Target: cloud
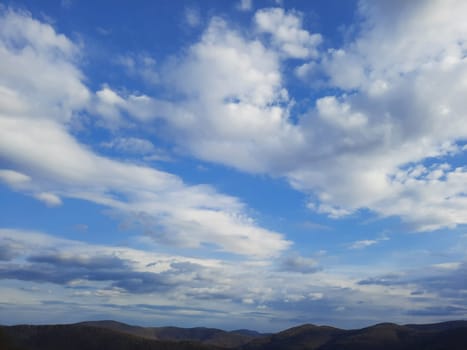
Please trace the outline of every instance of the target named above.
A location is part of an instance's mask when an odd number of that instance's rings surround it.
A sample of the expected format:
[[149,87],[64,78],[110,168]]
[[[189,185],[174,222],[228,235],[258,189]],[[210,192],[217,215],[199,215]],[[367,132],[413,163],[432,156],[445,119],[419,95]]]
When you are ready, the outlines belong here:
[[149,140],[133,137],[119,137],[111,141],[102,143],[102,147],[114,149],[120,152],[131,154],[136,154],[145,155],[155,152],[155,147]]
[[348,244],[348,248],[351,249],[362,249],[378,244],[383,241],[387,241],[391,239],[390,238],[384,234],[374,239],[368,240],[370,239],[363,240],[359,240]]
[[[199,42],[192,45],[166,70],[163,80],[183,96],[175,102],[153,100],[159,112],[145,121],[163,120],[167,136],[184,150],[203,160],[224,164],[247,172],[268,174],[286,178],[292,187],[310,196],[309,209],[336,219],[367,208],[378,217],[400,217],[410,231],[428,231],[467,223],[462,211],[467,203],[464,193],[467,176],[464,167],[452,164],[453,157],[466,153],[463,145],[467,132],[464,121],[466,107],[463,101],[467,62],[464,57],[467,30],[456,8],[464,8],[464,3],[453,1],[452,6],[439,2],[401,4],[385,1],[376,3],[361,1],[358,8],[361,21],[356,32],[341,47],[319,52],[320,36],[303,30],[301,15],[281,9],[265,9],[257,11],[254,17],[258,32],[247,36],[231,28],[225,20],[213,18]],[[291,64],[286,60],[290,57],[308,59],[297,71],[300,76],[318,80],[321,87],[332,88],[333,93],[316,99],[307,112],[298,116],[293,114],[293,96],[289,96],[283,72]]]
[[284,259],[282,265],[282,270],[290,272],[297,272],[305,274],[308,273],[314,273],[321,270],[321,268],[316,260],[311,258],[307,258],[300,256],[296,255],[294,256],[290,256]]
[[[185,282],[196,283],[185,279],[194,272],[199,271],[204,268],[193,259],[163,255],[158,256],[153,254],[121,247],[114,249],[110,247],[89,245],[75,241],[55,239],[50,236],[35,233],[10,230],[0,230],[1,235],[9,245],[4,246],[3,251],[8,254],[1,254],[9,263],[0,266],[0,279],[14,279],[41,283],[48,282],[73,288],[90,282],[109,282],[106,288],[115,288],[119,291],[140,294],[177,288]],[[14,255],[11,248],[15,245],[21,247]],[[61,251],[56,250],[56,244],[61,244]],[[23,260],[11,260],[19,255]],[[31,237],[35,243],[26,240]],[[143,266],[148,261],[153,262]],[[204,264],[210,264],[207,260]]]
[[13,240],[9,239],[2,239],[1,242],[2,243],[0,247],[0,261],[8,261],[12,260],[20,254],[21,250],[21,244],[19,244]]
[[48,206],[54,207],[55,206],[60,206],[62,203],[61,198],[56,195],[52,193],[46,192],[42,192],[35,195],[35,198],[43,202]]
[[107,128],[116,130],[128,124],[126,116],[131,115],[132,118],[139,120],[145,120],[152,119],[158,109],[156,101],[144,94],[131,94],[121,95],[104,84],[104,85],[96,94],[93,105],[88,106],[90,110],[101,118],[102,126]]
[[378,240],[359,240],[361,241],[356,241],[349,245],[349,249],[361,249],[374,245],[378,243]]
[[[21,175],[27,173],[30,178],[24,191],[52,206],[61,204],[61,198],[75,198],[89,201],[112,208],[122,217],[143,215],[150,218],[151,230],[147,230],[149,236],[158,242],[194,248],[210,244],[217,250],[258,257],[274,256],[287,248],[290,244],[281,234],[262,228],[247,214],[245,205],[236,198],[218,193],[214,188],[206,185],[187,186],[178,176],[149,167],[113,160],[97,154],[77,141],[70,130],[73,120],[79,119],[86,111],[96,112],[103,120],[124,122],[127,117],[121,110],[137,118],[150,118],[153,100],[143,95],[121,96],[106,86],[94,94],[83,83],[84,77],[74,62],[78,46],[47,24],[40,23],[28,14],[6,11],[0,18],[0,50],[2,85],[0,100],[15,96],[15,101],[0,105],[0,159],[12,165],[9,172],[2,171],[2,179],[26,183]],[[19,51],[12,43],[20,42],[23,47]]]
[[28,183],[31,179],[30,177],[26,175],[16,171],[8,169],[1,169],[0,172],[0,180],[1,180],[10,186],[14,188],[16,187],[20,187],[23,185]]
[[[67,133],[67,127],[84,109],[98,116],[101,123],[116,128],[143,123],[161,125],[161,134],[182,150],[206,161],[224,164],[243,171],[283,177],[295,188],[310,196],[309,209],[336,219],[366,209],[380,217],[400,217],[410,231],[428,231],[467,223],[463,210],[467,204],[464,189],[467,182],[466,170],[453,162],[453,157],[466,153],[463,145],[467,135],[464,119],[466,107],[464,101],[467,66],[465,57],[467,29],[459,13],[465,4],[453,0],[450,6],[440,2],[411,3],[383,1],[376,3],[361,1],[358,7],[360,22],[354,34],[340,47],[320,51],[321,36],[305,31],[301,14],[277,8],[259,10],[253,15],[256,32],[246,35],[235,30],[224,19],[212,18],[199,41],[191,45],[157,72],[158,79],[166,89],[177,95],[177,101],[158,99],[142,93],[118,91],[105,84],[94,94],[83,83],[83,76],[75,63],[81,48],[49,26],[33,19],[27,14],[4,10],[1,25],[2,57],[0,99],[2,107],[2,128],[14,128],[10,118],[19,118],[29,129],[34,123],[28,116],[33,114],[46,122],[49,134]],[[291,64],[288,58],[306,60],[295,70],[303,79],[319,80],[319,85],[335,89],[327,96],[318,97],[306,113],[294,116],[294,97],[289,95],[283,73]],[[140,72],[142,67],[155,67],[152,58],[129,54],[119,59],[129,71]],[[6,147],[1,155],[9,158],[32,142],[26,139],[20,148],[10,152]],[[23,165],[9,170],[27,173],[36,185],[35,178],[27,170],[23,159]],[[31,50],[14,51],[16,42],[21,42]],[[61,141],[71,145],[74,141],[65,137]],[[25,136],[17,129],[16,141]],[[54,188],[37,191],[59,193]]]
[[191,28],[198,27],[201,23],[201,16],[199,10],[196,8],[190,7],[186,7],[185,10],[185,20],[188,25],[188,26],[193,27]]
[[362,280],[358,282],[360,285],[374,285],[389,286],[393,286],[403,284],[407,284],[407,282],[403,281],[403,276],[396,274],[388,274],[390,275],[386,275],[378,277],[373,277],[368,279]]
[[[300,188],[323,188],[317,191],[321,201],[317,208],[341,208],[351,212],[361,207],[370,208],[382,216],[399,216],[418,230],[430,230],[465,223],[458,209],[465,203],[458,184],[464,181],[464,168],[448,166],[450,156],[461,152],[456,142],[465,137],[463,127],[458,125],[463,114],[458,97],[463,89],[461,80],[451,75],[464,76],[465,64],[460,51],[464,45],[465,29],[456,11],[438,2],[405,4],[400,8],[389,2],[374,3],[360,2],[360,12],[365,19],[360,34],[345,47],[331,52],[330,56],[321,63],[330,80],[329,84],[344,90],[356,88],[356,93],[338,98],[331,96],[318,99],[314,113],[309,115],[309,128],[326,123],[324,135],[337,141],[328,144],[328,160],[318,161],[328,178],[318,179],[318,175],[303,169],[295,180]],[[442,22],[443,34],[426,35],[427,31],[432,31]],[[345,169],[342,177],[332,175],[338,168]],[[440,126],[448,120],[457,130]],[[429,81],[437,81],[436,87],[425,85]],[[448,81],[454,81],[455,88]],[[427,166],[423,162],[434,163]]]
[[[327,323],[338,318],[338,325],[366,324],[375,322],[383,316],[389,321],[414,322],[414,313],[424,310],[448,308],[437,317],[452,317],[451,308],[465,306],[464,262],[456,268],[424,268],[422,275],[417,271],[400,271],[382,276],[372,277],[373,271],[359,266],[331,267],[320,269],[315,260],[294,255],[273,261],[260,261],[199,258],[163,253],[145,245],[144,250],[115,245],[92,244],[60,238],[47,234],[22,230],[0,229],[0,252],[4,258],[0,263],[0,293],[5,296],[14,295],[10,300],[17,310],[14,317],[31,317],[35,306],[45,301],[58,307],[55,311],[66,311],[84,317],[90,309],[100,310],[101,314],[140,317],[142,311],[154,310],[146,323],[153,324],[157,321],[165,323],[174,318],[184,323],[194,315],[204,315],[208,319],[219,317],[218,325],[227,325],[225,315],[235,315],[235,321],[244,320],[250,325],[275,322],[275,327],[284,328],[306,320],[312,312],[315,322]],[[431,321],[429,314],[418,313],[416,320]],[[415,290],[424,290],[423,296],[410,294]],[[354,276],[365,277],[366,283],[360,282]],[[62,300],[71,300],[73,305],[64,304]],[[252,307],[262,311],[257,314],[252,311]],[[214,303],[217,307],[216,312],[211,312]]]
[[160,74],[159,74],[156,60],[150,55],[144,52],[139,53],[129,53],[125,55],[120,55],[116,57],[115,62],[118,65],[124,67],[126,71],[129,76],[139,78],[144,82],[150,85],[155,85],[159,84],[160,80]]
[[158,112],[154,119],[163,120],[164,135],[179,144],[183,149],[202,159],[227,164],[243,170],[255,172],[266,171],[275,164],[273,154],[284,157],[300,142],[300,136],[295,127],[288,123],[288,106],[290,102],[287,92],[281,85],[280,62],[277,51],[269,50],[258,40],[249,40],[230,28],[227,22],[215,16],[210,22],[200,41],[191,46],[184,57],[167,69],[164,80],[170,88],[178,92],[180,97],[175,101],[156,101]]
[[447,306],[443,306],[439,307],[428,307],[423,309],[419,309],[413,310],[408,311],[408,315],[419,316],[442,316],[446,317],[448,315],[451,317],[463,317],[467,312],[467,307]]
[[[3,11],[0,17],[0,162],[9,166],[0,170],[0,178],[6,185],[54,205],[72,198],[99,203],[146,234],[140,240],[149,251],[86,244],[18,230],[0,230],[1,295],[12,295],[30,305],[39,304],[39,294],[16,288],[43,285],[87,305],[123,310],[136,305],[151,305],[184,313],[206,310],[215,301],[223,315],[233,313],[258,320],[306,320],[312,312],[323,323],[338,314],[341,322],[353,325],[356,319],[377,320],[384,310],[385,318],[402,320],[411,313],[424,320],[439,311],[447,317],[465,307],[465,261],[427,267],[422,271],[401,271],[400,266],[379,275],[359,266],[330,266],[322,269],[314,259],[297,256],[279,256],[292,245],[283,235],[260,226],[241,199],[220,193],[209,185],[189,185],[176,175],[150,167],[105,157],[79,142],[72,125],[84,117],[94,126],[113,126],[116,137],[107,145],[120,152],[146,152],[151,148],[150,141],[125,135],[130,130],[159,126],[161,134],[178,148],[201,159],[253,173],[263,173],[287,179],[292,186],[310,196],[309,208],[336,219],[367,207],[379,217],[399,217],[414,230],[431,230],[465,224],[467,170],[453,160],[465,153],[466,29],[462,17],[464,3],[418,2],[361,2],[358,8],[362,21],[356,33],[340,47],[321,52],[317,37],[303,29],[302,14],[274,9],[259,10],[254,19],[255,31],[245,34],[223,19],[213,17],[199,39],[158,70],[152,56],[123,55],[118,63],[137,78],[148,67],[155,73],[163,96],[178,96],[172,100],[102,84],[98,91],[91,91],[79,66],[85,53],[82,47],[25,12]],[[296,60],[303,60],[299,75],[306,80],[318,77],[328,96],[319,96],[304,114],[297,116],[284,72],[292,70]],[[199,249],[196,254],[211,250],[245,255],[251,259],[213,260],[158,254],[158,243]],[[378,239],[353,242],[357,248],[375,244]],[[101,297],[115,302],[103,307]],[[125,301],[114,299],[125,292]],[[262,312],[250,313],[252,305]]]
[[463,261],[450,264],[450,268],[446,268],[446,265],[436,265],[432,266],[428,269],[420,270],[416,269],[403,271],[399,273],[373,277],[357,282],[361,285],[398,286],[407,286],[419,294],[422,290],[424,295],[431,295],[440,299],[448,300],[452,303],[461,304],[465,304],[465,296],[467,292],[467,283],[463,277],[467,269],[467,263]]
[[302,27],[302,14],[292,11],[287,13],[281,8],[259,9],[255,14],[255,22],[257,29],[260,33],[266,33],[271,35],[273,45],[277,47],[286,57],[304,59],[318,56],[317,46],[321,43],[322,39],[321,34],[311,34]]
[[250,11],[252,10],[253,2],[252,0],[239,0],[239,2],[237,8],[241,11]]

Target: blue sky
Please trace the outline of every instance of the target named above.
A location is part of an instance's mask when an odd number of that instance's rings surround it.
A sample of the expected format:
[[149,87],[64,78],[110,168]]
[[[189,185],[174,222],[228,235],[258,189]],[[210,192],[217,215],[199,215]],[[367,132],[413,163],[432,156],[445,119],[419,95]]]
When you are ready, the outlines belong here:
[[301,323],[317,323],[349,328],[380,322],[418,323],[467,318],[466,156],[467,28],[463,15],[467,10],[464,1],[196,1],[142,1],[136,5],[121,1],[3,1],[0,10],[0,324],[73,322],[95,319],[112,319],[142,325],[210,326],[228,329],[249,328],[272,332]]

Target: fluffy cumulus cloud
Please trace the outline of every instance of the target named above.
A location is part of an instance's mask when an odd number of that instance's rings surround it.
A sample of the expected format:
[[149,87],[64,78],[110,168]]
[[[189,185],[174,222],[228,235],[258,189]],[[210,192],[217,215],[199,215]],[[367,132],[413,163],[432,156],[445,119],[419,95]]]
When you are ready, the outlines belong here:
[[[131,217],[145,216],[152,219],[144,222],[151,225],[146,230],[154,240],[166,243],[196,247],[206,244],[214,244],[220,250],[259,257],[275,255],[290,245],[280,234],[260,227],[247,215],[245,206],[236,198],[221,194],[207,185],[188,186],[177,176],[149,167],[113,160],[94,153],[91,149],[79,143],[72,135],[73,121],[80,118],[82,113],[97,111],[102,120],[124,120],[125,116],[119,114],[122,108],[136,117],[146,118],[149,112],[140,105],[147,106],[149,98],[131,95],[126,100],[107,86],[93,94],[84,84],[84,78],[75,60],[79,55],[80,48],[66,37],[56,32],[50,25],[39,22],[26,13],[5,10],[0,16],[0,59],[2,63],[0,70],[0,157],[7,168],[1,169],[0,176],[2,181],[16,189],[20,189],[51,206],[61,205],[63,198],[78,198],[106,206]],[[116,140],[111,146],[129,151],[137,149],[148,151],[152,144],[147,141],[129,138]]]
[[283,54],[291,58],[299,58],[303,59],[318,56],[317,46],[321,43],[322,39],[321,34],[311,34],[303,28],[301,14],[294,12],[287,13],[284,9],[279,8],[266,9],[258,10],[255,15],[255,22],[257,29],[260,33],[266,33],[271,36],[273,45]]
[[405,3],[381,2],[375,3],[362,1],[358,7],[363,20],[359,34],[342,48],[332,50],[321,60],[320,73],[328,77],[326,84],[342,90],[341,95],[324,97],[318,100],[315,108],[303,117],[302,121],[312,142],[320,140],[326,144],[315,156],[314,164],[325,170],[326,178],[309,166],[293,169],[288,175],[299,189],[315,189],[318,199],[315,208],[333,215],[336,209],[344,209],[344,214],[363,207],[371,209],[383,216],[399,216],[419,230],[429,230],[466,223],[461,208],[466,204],[462,188],[465,178],[465,169],[449,164],[450,158],[463,152],[462,144],[467,134],[464,126],[465,108],[461,97],[466,88],[465,81],[466,68],[465,49],[466,28],[455,9],[464,3],[448,5],[438,1]]
[[[342,46],[319,52],[320,35],[309,33],[303,26],[301,14],[277,8],[257,10],[253,18],[257,33],[247,36],[231,28],[226,21],[218,18],[212,19],[200,41],[188,48],[186,53],[166,68],[164,78],[171,89],[175,88],[183,96],[174,103],[148,97],[155,114],[139,120],[163,119],[169,137],[186,151],[202,159],[228,165],[244,171],[285,177],[293,187],[310,195],[309,208],[334,218],[345,216],[365,208],[382,217],[399,217],[415,230],[432,230],[466,223],[464,190],[467,178],[465,168],[451,164],[451,158],[464,153],[463,143],[467,135],[464,97],[467,73],[465,56],[467,31],[460,14],[465,5],[462,1],[448,4],[439,1],[396,3],[390,1],[372,2],[361,1],[358,7],[360,22],[357,30]],[[303,59],[295,68],[313,90],[315,85],[331,88],[337,93],[318,98],[305,113],[294,115],[294,100],[287,90],[287,83],[281,72],[291,63],[290,58]],[[123,108],[128,110],[133,97],[128,97]]]
[[[282,162],[276,162],[276,157],[286,159],[298,148],[302,140],[299,130],[288,121],[291,101],[282,83],[280,56],[277,51],[268,49],[260,39],[248,39],[238,32],[230,28],[228,23],[220,18],[213,18],[204,33],[200,41],[189,47],[185,56],[168,66],[165,72],[166,85],[180,94],[181,98],[174,102],[149,98],[153,107],[153,116],[148,118],[138,118],[149,123],[156,119],[163,119],[165,128],[165,135],[179,144],[186,152],[190,152],[200,158],[233,166],[240,169],[256,172],[266,172],[275,166],[282,167]],[[130,102],[130,97],[124,101]]]

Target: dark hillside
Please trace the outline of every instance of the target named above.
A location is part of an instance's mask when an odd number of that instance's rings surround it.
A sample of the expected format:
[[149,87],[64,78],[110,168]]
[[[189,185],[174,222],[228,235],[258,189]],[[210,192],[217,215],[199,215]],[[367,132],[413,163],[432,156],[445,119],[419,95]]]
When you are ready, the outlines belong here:
[[100,350],[104,349],[123,350],[214,350],[218,348],[201,344],[186,342],[174,342],[153,340],[98,327],[94,327],[82,325],[54,325],[50,326],[24,326],[2,327],[2,331],[8,339],[3,345],[2,350],[64,350]]
[[164,327],[157,328],[132,326],[112,321],[100,321],[68,325],[28,326],[28,325],[0,327],[0,350],[98,350],[103,349],[126,350],[219,350],[228,348],[239,350],[467,350],[467,321],[457,321],[425,325],[401,325],[386,323],[356,330],[344,330],[326,326],[304,325],[286,330],[275,334],[263,335],[247,330],[228,332],[217,329]]
[[141,327],[133,326],[113,321],[95,321],[80,323],[84,325],[104,328],[155,340],[176,341],[186,341],[199,342],[207,345],[211,345],[228,348],[236,348],[262,336],[261,334],[253,331],[235,331],[229,332],[218,329],[201,327],[191,328],[167,327]]

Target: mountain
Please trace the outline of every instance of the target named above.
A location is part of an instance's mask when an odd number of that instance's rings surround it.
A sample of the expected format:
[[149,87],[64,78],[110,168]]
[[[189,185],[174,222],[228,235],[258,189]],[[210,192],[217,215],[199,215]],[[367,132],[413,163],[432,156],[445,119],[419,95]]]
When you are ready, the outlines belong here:
[[385,350],[467,350],[467,321],[456,321],[425,325],[400,325],[389,323],[384,323],[356,330],[346,330],[325,326],[319,326],[308,324],[296,327],[274,334],[262,334],[247,330],[240,330],[229,332],[211,328],[145,327],[133,326],[113,321],[99,321],[65,325],[30,326],[26,325],[14,326],[0,326],[0,350],[96,350],[101,349],[124,350],[130,349],[141,350],[219,350],[228,348],[238,350]]
[[416,326],[401,326],[394,324],[385,323],[366,328],[360,330],[348,331],[324,345],[320,350],[376,350],[467,350],[467,322],[463,321],[455,322]]
[[229,332],[220,329],[200,327],[192,328],[166,327],[143,327],[131,326],[121,323],[113,321],[95,321],[93,322],[84,322],[80,324],[84,325],[103,328],[121,332],[146,338],[155,340],[176,341],[187,341],[198,342],[207,345],[212,345],[227,348],[236,348],[264,335],[254,331],[240,330]]
[[346,332],[336,328],[325,326],[317,326],[308,324],[289,329],[272,335],[255,340],[245,345],[242,349],[255,350],[265,349],[272,350],[276,350],[288,349],[292,350],[299,349],[316,349],[342,334]]
[[260,339],[255,340],[241,347],[242,350],[306,350],[408,350],[467,350],[467,320],[426,325],[408,325],[402,326],[395,324],[385,323],[357,330],[343,330],[324,326],[305,325],[297,327]]
[[72,325],[20,326],[0,327],[0,349],[5,350],[98,350],[106,349],[121,350],[216,350],[222,349],[217,347],[186,341],[175,342],[155,340],[105,328],[89,326],[80,324]]

